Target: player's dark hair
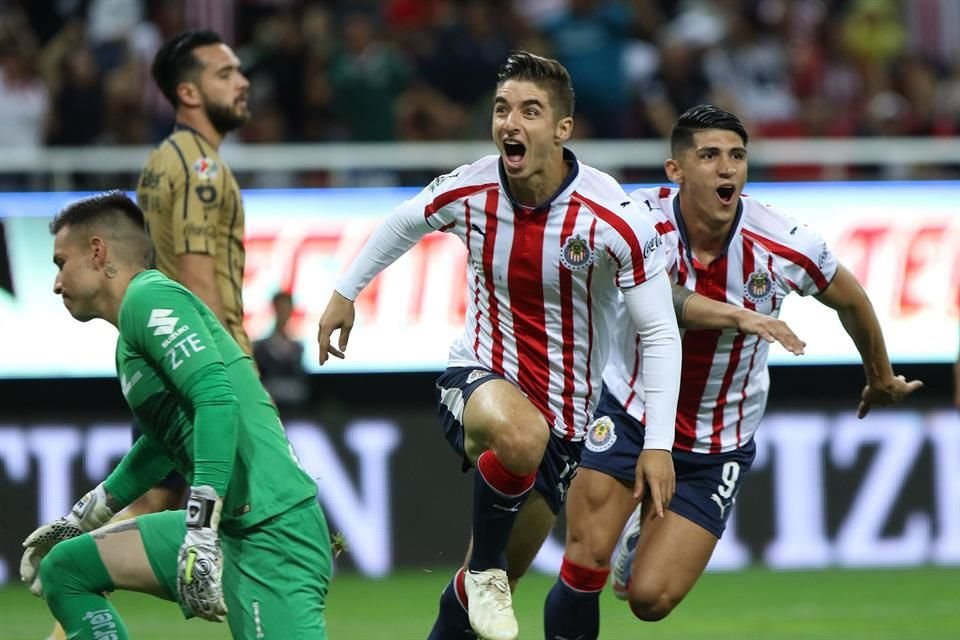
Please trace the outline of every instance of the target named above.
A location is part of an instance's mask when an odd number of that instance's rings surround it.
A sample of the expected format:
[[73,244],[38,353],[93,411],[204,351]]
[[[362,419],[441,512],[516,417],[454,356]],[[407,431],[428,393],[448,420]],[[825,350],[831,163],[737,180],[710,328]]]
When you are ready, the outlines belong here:
[[202,29],[194,29],[181,32],[163,44],[154,57],[151,70],[153,78],[163,94],[175,109],[178,107],[177,86],[191,75],[202,69],[203,63],[192,53],[196,48],[213,44],[223,43],[222,37],[214,31]]
[[508,80],[528,81],[541,86],[547,90],[550,95],[552,106],[558,119],[574,115],[575,97],[570,76],[566,68],[556,60],[536,55],[525,51],[519,50],[511,52],[500,68],[498,74],[498,86]]
[[748,142],[748,135],[743,125],[737,116],[713,105],[703,104],[690,108],[681,115],[674,126],[671,135],[671,153],[674,158],[678,158],[686,150],[694,145],[693,137],[696,132],[711,129],[721,129],[737,133],[741,138],[745,147]]
[[71,229],[82,228],[107,235],[118,241],[120,251],[126,250],[130,258],[149,266],[153,260],[152,245],[146,231],[144,214],[137,204],[122,192],[114,190],[85,198],[69,204],[56,215],[49,225],[50,232],[54,235],[68,225]]

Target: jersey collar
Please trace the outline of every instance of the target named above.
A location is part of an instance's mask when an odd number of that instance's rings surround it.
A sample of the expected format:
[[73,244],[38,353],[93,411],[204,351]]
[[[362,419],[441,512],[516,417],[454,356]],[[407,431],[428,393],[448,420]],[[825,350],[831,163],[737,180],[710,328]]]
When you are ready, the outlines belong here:
[[527,212],[531,214],[540,211],[548,211],[553,202],[570,187],[579,174],[579,163],[573,152],[567,148],[563,148],[563,160],[570,166],[570,170],[564,180],[555,192],[544,202],[534,208],[520,204],[515,198],[511,192],[508,179],[504,168],[502,158],[498,156],[498,171],[501,186],[507,198],[512,205],[515,211]]
[[[699,264],[692,254],[692,252],[680,206],[679,190],[673,200],[673,211],[677,224],[677,228],[683,243],[686,255],[691,264]],[[743,209],[743,200],[741,196],[738,200],[738,204],[735,218],[726,239],[722,250],[717,257],[724,257],[727,253],[731,243],[740,226]]]
[[212,143],[208,140],[207,140],[203,134],[194,128],[188,125],[178,121],[174,125],[174,133],[181,131],[187,131],[192,133],[198,136],[205,142],[213,147]]

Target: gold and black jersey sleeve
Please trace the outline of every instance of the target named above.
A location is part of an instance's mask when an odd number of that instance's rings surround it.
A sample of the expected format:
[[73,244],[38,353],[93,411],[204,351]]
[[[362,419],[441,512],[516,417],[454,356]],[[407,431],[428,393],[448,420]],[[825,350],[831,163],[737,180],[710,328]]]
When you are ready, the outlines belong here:
[[187,253],[208,255],[214,257],[217,283],[224,306],[227,328],[246,353],[252,354],[251,343],[243,327],[242,283],[245,262],[244,235],[244,214],[239,187],[230,169],[221,159],[215,148],[196,132],[187,128],[179,128],[153,151],[141,173],[137,189],[137,200],[146,217],[147,228],[155,249],[156,267],[167,276],[179,281],[178,257]]

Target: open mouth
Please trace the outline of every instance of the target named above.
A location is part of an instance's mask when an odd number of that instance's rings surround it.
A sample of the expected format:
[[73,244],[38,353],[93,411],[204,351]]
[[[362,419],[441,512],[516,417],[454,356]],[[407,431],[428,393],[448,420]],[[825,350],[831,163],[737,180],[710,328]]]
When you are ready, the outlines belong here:
[[736,187],[732,185],[724,185],[717,188],[716,191],[719,199],[724,205],[728,205],[732,203],[736,191]]
[[505,141],[503,145],[505,158],[509,166],[518,167],[525,156],[526,150],[525,146],[521,143],[513,141]]

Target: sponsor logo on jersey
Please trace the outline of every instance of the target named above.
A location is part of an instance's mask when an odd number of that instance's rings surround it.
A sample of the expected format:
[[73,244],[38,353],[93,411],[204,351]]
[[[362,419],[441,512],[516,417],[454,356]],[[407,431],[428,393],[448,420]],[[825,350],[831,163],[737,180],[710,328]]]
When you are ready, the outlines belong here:
[[128,397],[131,390],[143,377],[142,373],[138,369],[128,380],[126,374],[121,375],[120,379],[122,392],[125,398]]
[[493,374],[489,371],[481,369],[475,369],[470,371],[466,379],[466,384],[471,384],[476,381]]
[[607,416],[602,416],[594,421],[590,426],[587,433],[585,445],[591,451],[597,453],[603,452],[608,450],[613,446],[617,439],[617,435],[615,431],[615,426],[611,418]]
[[570,270],[581,270],[586,268],[592,263],[594,254],[587,241],[578,234],[577,235],[568,237],[563,246],[560,257],[561,263]]
[[209,204],[215,201],[217,197],[217,192],[216,188],[208,184],[201,184],[196,186],[195,191],[199,199],[205,204]]
[[153,309],[148,320],[147,328],[155,328],[153,336],[169,335],[173,332],[180,318],[170,315],[174,312],[170,309]]
[[659,246],[663,244],[663,241],[660,235],[658,234],[646,242],[644,247],[643,254],[644,259],[647,259]]
[[455,171],[450,173],[438,176],[427,186],[427,190],[432,192],[436,190],[443,182],[449,179],[457,177],[459,175],[459,171]]
[[214,160],[206,156],[201,156],[194,161],[192,168],[197,177],[202,180],[212,180],[216,178],[219,172],[219,166]]
[[744,297],[752,303],[757,304],[767,301],[773,296],[773,282],[770,273],[762,269],[757,269],[748,276],[744,284]]
[[165,348],[170,345],[173,341],[189,330],[189,325],[184,325],[177,328],[168,337],[163,340],[161,344],[161,348]]
[[828,246],[824,243],[821,248],[818,258],[818,267],[822,270],[826,262],[830,252]]

